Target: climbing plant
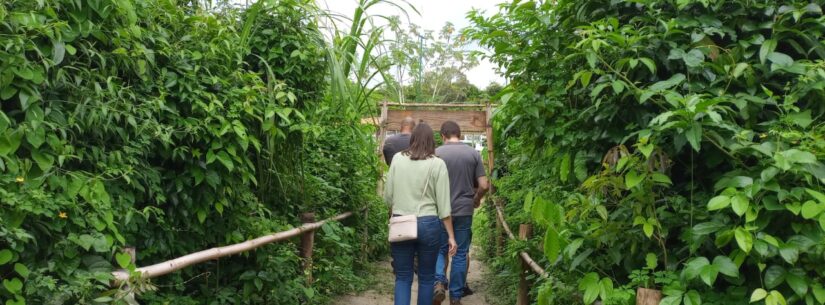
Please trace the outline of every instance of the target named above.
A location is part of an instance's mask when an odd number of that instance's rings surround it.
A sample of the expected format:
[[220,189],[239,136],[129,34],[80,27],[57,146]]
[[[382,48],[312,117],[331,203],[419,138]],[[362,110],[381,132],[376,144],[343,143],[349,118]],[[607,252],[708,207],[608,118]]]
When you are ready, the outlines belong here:
[[821,38],[825,27],[821,1],[738,1],[734,0],[594,1],[513,1],[502,5],[500,12],[487,18],[477,12],[469,14],[474,24],[466,33],[493,51],[489,58],[500,66],[511,83],[499,94],[502,104],[494,120],[500,144],[496,183],[512,217],[529,219],[544,230],[531,251],[545,254],[544,264],[554,276],[533,295],[540,304],[632,304],[637,286],[663,290],[662,304],[825,304],[824,272],[825,241],[825,123],[825,47]]
[[[0,280],[0,301],[4,304],[93,304],[126,301],[109,288],[113,269],[134,267],[121,251],[127,245],[137,248],[137,265],[154,263],[215,246],[239,242],[296,225],[300,212],[315,212],[319,218],[364,207],[381,207],[374,193],[377,161],[369,131],[357,123],[359,106],[329,96],[329,49],[316,23],[320,12],[310,0],[259,1],[248,9],[229,6],[203,7],[196,1],[154,0],[49,0],[41,1],[13,0],[0,3]],[[363,249],[358,246],[363,238],[351,229],[329,224],[317,251],[336,253],[336,258],[315,263],[316,286],[306,286],[294,244],[279,244],[231,258],[214,261],[164,277],[144,286],[137,297],[152,304],[289,304],[322,302],[329,294],[359,286],[356,267],[364,249],[380,251],[376,237]],[[374,233],[384,226],[378,221],[355,220],[370,225]],[[332,107],[350,115],[330,116]]]

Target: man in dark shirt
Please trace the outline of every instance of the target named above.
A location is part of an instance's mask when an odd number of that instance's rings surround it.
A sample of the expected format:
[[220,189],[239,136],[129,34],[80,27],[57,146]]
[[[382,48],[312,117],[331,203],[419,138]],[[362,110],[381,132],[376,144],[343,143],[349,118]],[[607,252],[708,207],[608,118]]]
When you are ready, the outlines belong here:
[[[460,141],[461,134],[458,124],[452,121],[447,121],[442,124],[440,132],[445,144],[436,149],[436,155],[444,161],[447,167],[450,183],[451,205],[455,239],[458,245],[458,251],[453,257],[448,281],[445,272],[447,263],[446,248],[442,245],[436,266],[436,286],[434,304],[440,304],[446,296],[445,285],[449,283],[449,292],[451,304],[459,304],[464,290],[468,263],[467,259],[472,236],[472,218],[474,209],[479,207],[482,199],[489,187],[482,160],[480,154],[473,148]],[[446,241],[446,231],[442,230],[442,239]]]
[[387,165],[391,164],[393,156],[397,153],[407,149],[410,145],[410,136],[416,124],[414,120],[410,117],[406,117],[401,123],[401,127],[400,134],[398,134],[388,137],[385,141],[383,149],[383,154]]

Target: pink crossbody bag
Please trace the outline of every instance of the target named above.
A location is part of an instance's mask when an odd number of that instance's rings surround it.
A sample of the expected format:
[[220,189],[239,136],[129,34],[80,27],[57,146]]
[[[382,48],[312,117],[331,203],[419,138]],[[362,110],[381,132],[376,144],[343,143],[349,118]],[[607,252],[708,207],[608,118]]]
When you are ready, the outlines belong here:
[[[417,215],[424,204],[420,202],[418,206],[418,210],[416,214],[412,215],[406,215],[390,217],[389,222],[389,231],[388,238],[390,243],[399,242],[417,239]],[[432,169],[432,164],[430,164],[430,168],[426,177],[426,180],[423,192],[421,197],[424,198],[428,189],[429,182]]]

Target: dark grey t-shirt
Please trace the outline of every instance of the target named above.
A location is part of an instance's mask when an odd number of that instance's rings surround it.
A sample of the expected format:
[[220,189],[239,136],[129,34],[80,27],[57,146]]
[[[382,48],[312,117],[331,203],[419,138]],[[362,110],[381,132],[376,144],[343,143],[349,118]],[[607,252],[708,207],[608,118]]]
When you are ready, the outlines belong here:
[[436,155],[444,161],[447,167],[450,182],[451,202],[452,211],[451,215],[456,216],[463,216],[472,215],[474,210],[473,201],[477,184],[477,178],[485,175],[485,170],[479,153],[471,147],[463,143],[446,143],[436,149]]
[[384,143],[383,152],[386,164],[390,165],[393,157],[396,153],[400,152],[409,148],[410,144],[410,134],[397,134],[387,138]]

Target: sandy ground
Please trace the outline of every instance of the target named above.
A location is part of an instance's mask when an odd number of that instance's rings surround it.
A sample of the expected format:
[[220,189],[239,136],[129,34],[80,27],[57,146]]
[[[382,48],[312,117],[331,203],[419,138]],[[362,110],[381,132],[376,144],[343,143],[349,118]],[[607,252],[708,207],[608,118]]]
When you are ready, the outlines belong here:
[[[333,303],[335,305],[393,305],[393,299],[394,279],[389,257],[385,260],[375,263],[374,270],[374,280],[373,289],[364,292],[357,295],[350,295],[338,297]],[[482,274],[487,271],[480,261],[474,260],[471,254],[470,271],[468,278],[469,287],[475,292],[473,295],[462,298],[462,305],[487,305],[485,292],[486,287],[482,279]],[[417,304],[417,277],[412,288],[412,300],[411,304]],[[441,305],[448,305],[450,301],[446,300]]]

